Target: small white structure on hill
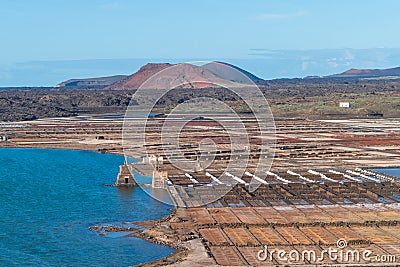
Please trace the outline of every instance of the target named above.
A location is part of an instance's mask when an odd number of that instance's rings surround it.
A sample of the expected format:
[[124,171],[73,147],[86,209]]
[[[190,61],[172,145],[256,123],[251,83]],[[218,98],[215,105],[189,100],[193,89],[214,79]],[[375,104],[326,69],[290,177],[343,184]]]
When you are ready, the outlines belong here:
[[344,108],[350,108],[352,106],[350,102],[340,102],[339,105],[339,107]]

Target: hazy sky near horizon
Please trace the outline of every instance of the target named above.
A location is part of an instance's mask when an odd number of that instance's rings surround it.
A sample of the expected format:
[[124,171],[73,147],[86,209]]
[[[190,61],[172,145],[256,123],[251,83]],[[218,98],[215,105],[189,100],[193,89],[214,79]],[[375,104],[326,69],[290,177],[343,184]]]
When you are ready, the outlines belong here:
[[231,0],[165,1],[148,0],[144,1],[122,0],[34,0],[0,0],[0,31],[1,35],[0,50],[0,86],[6,84],[1,81],[13,75],[11,70],[21,68],[23,62],[99,59],[143,59],[152,58],[187,59],[219,59],[223,58],[250,59],[268,58],[269,51],[313,51],[331,49],[379,49],[400,48],[400,37],[398,33],[400,1],[392,0],[375,1],[371,0],[307,0],[301,1],[291,0]]

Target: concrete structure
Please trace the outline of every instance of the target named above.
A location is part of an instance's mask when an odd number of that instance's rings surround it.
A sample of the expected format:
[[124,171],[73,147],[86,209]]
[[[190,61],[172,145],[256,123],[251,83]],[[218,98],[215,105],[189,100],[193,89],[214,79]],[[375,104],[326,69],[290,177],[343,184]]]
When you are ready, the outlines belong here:
[[194,171],[195,173],[200,172],[204,169],[203,168],[200,162],[198,161],[197,160],[195,164]]
[[350,102],[340,102],[339,105],[339,107],[344,108],[350,108],[352,106]]
[[134,177],[130,170],[129,165],[126,164],[120,165],[120,170],[116,180],[115,186],[135,186],[137,185],[134,179]]
[[159,164],[163,164],[163,158],[162,156],[150,155],[151,156],[146,156],[142,158],[142,163]]
[[168,175],[166,171],[153,171],[152,180],[152,188],[164,189],[167,188],[168,182]]

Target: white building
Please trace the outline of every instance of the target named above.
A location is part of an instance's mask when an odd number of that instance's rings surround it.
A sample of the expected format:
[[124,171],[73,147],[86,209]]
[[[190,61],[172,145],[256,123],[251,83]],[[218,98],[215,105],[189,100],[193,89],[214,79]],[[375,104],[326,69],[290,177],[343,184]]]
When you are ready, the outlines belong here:
[[351,107],[351,103],[349,102],[340,102],[339,105],[339,107],[344,108],[350,108]]

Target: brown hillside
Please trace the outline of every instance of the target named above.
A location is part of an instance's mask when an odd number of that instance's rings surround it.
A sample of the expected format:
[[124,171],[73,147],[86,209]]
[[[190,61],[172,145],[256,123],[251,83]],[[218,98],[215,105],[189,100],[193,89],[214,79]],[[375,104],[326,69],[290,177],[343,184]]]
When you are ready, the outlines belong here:
[[137,72],[132,75],[131,75],[125,80],[117,82],[105,88],[108,89],[114,89],[118,90],[131,89],[136,89],[140,87],[146,80],[155,74],[169,67],[174,66],[174,64],[166,63],[148,63],[140,68]]
[[[127,80],[120,82],[118,82],[106,88],[109,89],[114,89],[118,90],[143,88],[150,89],[186,88],[197,88],[237,86],[239,84],[227,79],[221,78],[209,70],[205,69],[205,68],[190,64],[174,64],[164,63],[162,64],[148,64],[142,67],[139,71],[132,75]],[[161,74],[153,75],[161,71],[163,71]]]

